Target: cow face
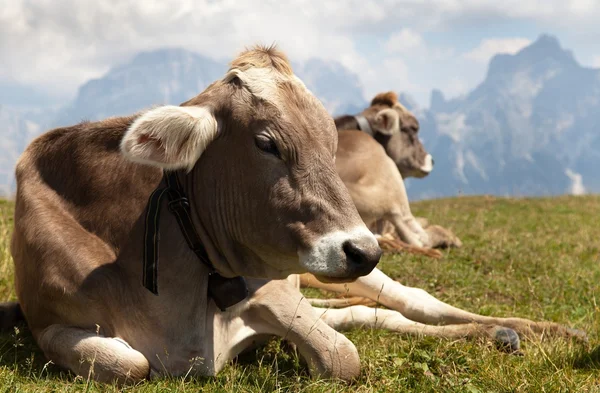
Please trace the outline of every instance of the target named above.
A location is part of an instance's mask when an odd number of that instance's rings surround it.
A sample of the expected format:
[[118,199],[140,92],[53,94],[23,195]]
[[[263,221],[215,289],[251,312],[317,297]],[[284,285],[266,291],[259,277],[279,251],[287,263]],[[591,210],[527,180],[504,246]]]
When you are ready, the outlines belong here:
[[288,62],[281,53],[271,48],[261,48],[245,52],[233,62],[225,78],[208,87],[203,93],[178,107],[161,107],[142,114],[128,131],[122,143],[123,154],[134,160],[169,169],[186,169],[187,188],[197,220],[222,260],[215,265],[222,274],[272,278],[284,277],[291,273],[311,272],[325,281],[348,281],[369,273],[378,262],[381,252],[376,240],[363,223],[345,187],[335,170],[334,155],[337,148],[337,133],[333,120],[322,105],[293,74]]
[[418,121],[414,115],[400,104],[395,93],[389,92],[377,95],[371,102],[371,106],[361,113],[370,123],[374,132],[374,137],[385,149],[388,155],[396,164],[403,178],[410,177],[416,177],[421,178],[427,176],[433,169],[433,160],[431,155],[427,153],[418,137],[419,125]]

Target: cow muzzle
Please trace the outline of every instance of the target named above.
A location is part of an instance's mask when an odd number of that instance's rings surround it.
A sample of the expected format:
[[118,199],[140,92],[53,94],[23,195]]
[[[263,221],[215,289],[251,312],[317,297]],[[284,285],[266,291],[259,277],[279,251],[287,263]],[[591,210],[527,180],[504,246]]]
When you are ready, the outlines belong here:
[[434,165],[434,161],[432,156],[430,155],[432,154],[427,154],[424,160],[424,164],[421,166],[420,170],[423,172],[428,174],[429,173],[433,170]]
[[368,274],[375,268],[380,259],[382,252],[373,234],[365,227],[358,227],[351,231],[338,231],[324,235],[316,240],[311,248],[306,251],[299,251],[300,263],[309,272],[315,275],[322,282],[349,282]]

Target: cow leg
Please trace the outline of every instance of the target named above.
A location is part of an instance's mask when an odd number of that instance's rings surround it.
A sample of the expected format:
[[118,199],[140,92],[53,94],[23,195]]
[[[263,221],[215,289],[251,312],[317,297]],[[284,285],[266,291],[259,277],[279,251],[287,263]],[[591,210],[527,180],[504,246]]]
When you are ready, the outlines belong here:
[[36,340],[48,359],[60,366],[68,369],[84,378],[90,378],[97,381],[111,383],[134,383],[149,376],[150,368],[149,363],[143,354],[133,349],[122,339],[104,337],[93,331],[60,325],[51,325],[36,336]]
[[450,248],[454,247],[458,248],[462,247],[462,241],[451,231],[445,228],[438,225],[430,225],[429,221],[425,218],[421,217],[415,217],[415,220],[418,224],[427,234],[429,238],[429,246],[433,248]]
[[375,235],[378,241],[380,248],[385,252],[395,252],[407,253],[426,256],[434,258],[441,258],[442,254],[440,251],[429,248],[415,246],[407,243],[399,239],[395,227],[387,220],[381,219],[372,224],[369,228]]
[[492,325],[483,325],[474,323],[439,326],[428,325],[412,321],[405,317],[397,311],[373,308],[361,305],[357,305],[339,309],[333,309],[315,308],[323,321],[336,330],[345,330],[364,327],[382,329],[403,334],[432,336],[451,339],[480,337],[489,338],[496,342],[498,346],[512,353],[518,351],[520,346],[519,338],[515,331],[509,328]]
[[359,374],[360,366],[359,356],[354,344],[343,335],[333,329],[321,320],[305,297],[294,287],[286,281],[272,281],[255,291],[246,313],[243,317],[248,327],[252,328],[258,334],[265,334],[276,335],[294,344],[303,359],[307,362],[311,375],[350,380],[354,378]]
[[545,333],[562,336],[573,336],[585,339],[585,333],[578,330],[567,328],[559,324],[548,322],[537,322],[520,318],[501,318],[478,315],[452,306],[437,299],[422,289],[407,287],[392,279],[376,268],[369,275],[358,278],[355,282],[344,284],[326,284],[320,282],[310,275],[301,275],[301,285],[324,289],[352,296],[362,296],[373,300],[391,309],[399,312],[410,320],[427,324],[462,324],[477,323],[487,325],[498,325],[512,328],[520,334],[528,336]]
[[420,226],[424,229],[425,229],[429,226],[429,222],[427,218],[421,217],[415,217],[415,219]]
[[390,221],[396,230],[396,232],[402,241],[404,241],[412,245],[420,247],[429,247],[429,236],[425,230],[424,231],[412,216],[404,217],[400,214],[392,214],[388,217],[385,218]]
[[419,247],[408,244],[398,239],[392,239],[380,237],[375,236],[379,245],[383,252],[392,253],[405,253],[429,257],[437,259],[441,258],[443,255],[440,251],[432,248]]
[[454,247],[458,248],[462,247],[462,241],[453,233],[449,230],[440,226],[436,225],[429,225],[425,230],[429,236],[430,242],[430,246],[434,248],[449,248]]

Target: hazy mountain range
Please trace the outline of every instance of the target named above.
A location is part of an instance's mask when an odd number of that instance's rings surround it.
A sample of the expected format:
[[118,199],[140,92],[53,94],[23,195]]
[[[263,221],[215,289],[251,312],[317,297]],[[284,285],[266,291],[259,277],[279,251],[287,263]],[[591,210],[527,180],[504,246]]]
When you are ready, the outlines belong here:
[[537,195],[592,192],[600,192],[600,176],[597,172],[600,165],[600,70],[581,67],[570,52],[562,49],[555,37],[541,36],[538,40],[514,55],[498,55],[491,59],[485,80],[462,99],[445,100],[439,91],[432,92],[429,109],[418,111],[422,128],[427,135],[426,146],[435,157],[436,167],[426,182],[411,181],[410,193],[417,196],[454,195],[459,192],[510,195]]
[[[425,145],[435,158],[435,169],[427,179],[408,181],[409,194],[414,199],[462,194],[546,195],[600,191],[600,177],[595,172],[600,165],[600,70],[581,67],[569,51],[562,49],[554,37],[544,35],[515,55],[497,55],[491,60],[485,80],[465,97],[447,100],[440,91],[432,91],[429,108],[419,108],[409,96],[401,94],[401,101],[418,116]],[[139,54],[128,63],[116,66],[99,79],[91,80],[81,86],[75,99],[66,107],[54,107],[51,99],[34,89],[13,83],[0,85],[0,145],[3,153],[0,157],[0,193],[7,195],[14,191],[13,169],[17,158],[31,138],[50,128],[79,122],[132,113],[143,108],[158,104],[178,104],[194,96],[226,71],[227,65],[206,56],[181,49],[163,49]],[[368,104],[370,97],[365,97],[357,76],[338,63],[311,58],[306,62],[293,65],[297,74],[322,101],[332,114],[357,113]]]

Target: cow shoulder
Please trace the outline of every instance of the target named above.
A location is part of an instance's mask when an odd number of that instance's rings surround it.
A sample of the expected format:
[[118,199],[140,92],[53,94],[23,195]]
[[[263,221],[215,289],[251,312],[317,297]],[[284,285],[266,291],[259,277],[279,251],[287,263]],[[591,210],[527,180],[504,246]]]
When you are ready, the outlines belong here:
[[[55,230],[62,225],[67,226],[79,225],[87,232],[97,236],[113,249],[117,249],[145,207],[148,196],[160,181],[162,176],[160,170],[130,162],[123,157],[120,150],[120,144],[124,134],[136,117],[109,118],[98,122],[85,122],[74,126],[54,129],[35,139],[27,148],[20,158],[16,167],[18,214],[22,216],[23,225],[35,229],[32,233]],[[54,219],[46,221],[39,219],[41,211]]]

